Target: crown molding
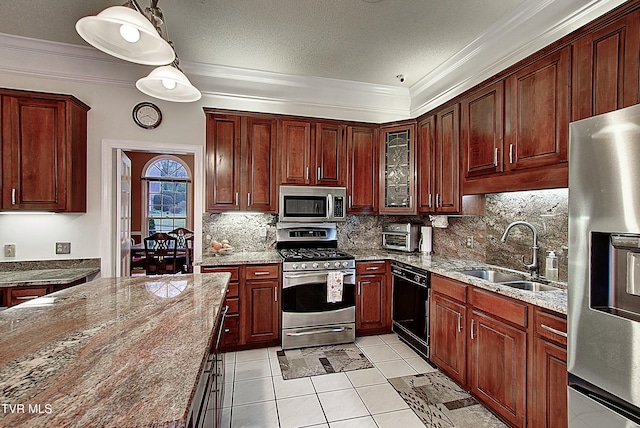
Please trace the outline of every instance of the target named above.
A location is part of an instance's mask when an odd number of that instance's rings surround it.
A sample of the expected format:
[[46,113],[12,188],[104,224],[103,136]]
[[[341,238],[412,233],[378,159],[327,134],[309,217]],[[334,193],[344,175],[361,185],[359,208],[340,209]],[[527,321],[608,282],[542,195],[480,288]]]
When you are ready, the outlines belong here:
[[417,117],[445,103],[460,94],[532,54],[592,21],[625,2],[625,0],[591,0],[585,4],[585,0],[525,0],[520,6],[488,29],[464,48],[417,82],[410,88],[411,106],[410,117]]
[[[204,94],[200,104],[204,107],[223,108],[309,116],[378,123],[409,118],[410,97],[408,88],[395,87],[317,77],[299,76],[222,66],[183,62],[181,67],[190,80]],[[21,37],[0,33],[0,72],[52,80],[62,80],[97,85],[125,87],[135,91],[136,80],[147,75],[153,67],[135,64],[113,58],[93,48]]]

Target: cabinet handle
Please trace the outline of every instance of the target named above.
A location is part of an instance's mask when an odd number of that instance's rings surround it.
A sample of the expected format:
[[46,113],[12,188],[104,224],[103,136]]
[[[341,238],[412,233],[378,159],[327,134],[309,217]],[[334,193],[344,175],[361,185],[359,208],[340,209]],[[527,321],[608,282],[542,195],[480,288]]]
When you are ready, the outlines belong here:
[[462,314],[458,313],[457,326],[457,331],[460,332],[462,331],[461,322],[461,315]]
[[309,179],[309,167],[307,167],[306,170],[305,176],[305,180],[308,181]]
[[561,336],[565,338],[567,338],[567,333],[553,328],[544,324],[541,324],[541,328]]
[[497,146],[494,150],[494,166],[498,166],[498,149]]
[[359,280],[358,284],[358,288],[357,293],[359,295],[361,295],[361,284],[362,284]]
[[367,267],[366,270],[368,271],[373,270],[377,270],[380,268],[376,266],[372,266],[374,267]]
[[435,201],[435,207],[436,209],[439,208],[440,204],[440,195],[438,194],[436,194]]
[[432,193],[429,193],[428,196],[428,207],[431,208],[432,206]]
[[317,170],[317,180],[319,181],[321,178],[321,167],[318,167]]
[[12,204],[15,205],[16,203],[16,190],[14,187],[12,190]]
[[352,208],[352,195],[349,195],[348,198],[348,207],[351,208]]
[[513,162],[513,144],[510,144],[509,151],[509,161],[511,165]]
[[265,271],[257,271],[259,272],[254,272],[254,275],[257,276],[263,275],[267,275],[271,272]]
[[412,195],[410,195],[409,198],[409,207],[411,208],[413,204],[412,201]]
[[17,300],[30,300],[35,299],[41,296],[35,295],[30,295],[28,296],[21,296],[14,298]]
[[251,195],[249,192],[247,195],[247,206],[248,208],[251,204]]
[[235,203],[236,207],[239,206],[239,194],[237,191],[235,194]]
[[276,287],[274,287],[274,301],[277,302],[278,300],[278,288]]
[[231,329],[228,328],[224,329],[225,334],[226,333],[229,333],[231,331],[229,330]]
[[475,320],[472,319],[471,322],[471,331],[470,335],[471,333],[471,338],[472,340],[475,339],[474,334],[474,328]]

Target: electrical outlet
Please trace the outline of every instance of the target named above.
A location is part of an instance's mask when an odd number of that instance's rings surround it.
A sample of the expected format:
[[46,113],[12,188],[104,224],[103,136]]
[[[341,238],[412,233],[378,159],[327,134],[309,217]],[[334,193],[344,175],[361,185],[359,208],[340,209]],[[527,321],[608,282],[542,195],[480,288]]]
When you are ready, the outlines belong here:
[[265,227],[260,227],[259,229],[259,233],[260,241],[264,242],[265,240],[266,242],[267,232],[267,228]]
[[70,254],[70,249],[71,243],[69,242],[57,242],[56,245],[56,254]]
[[467,236],[466,239],[466,247],[469,248],[473,248],[473,237],[471,236]]
[[16,244],[5,244],[4,247],[4,257],[15,257],[16,255]]

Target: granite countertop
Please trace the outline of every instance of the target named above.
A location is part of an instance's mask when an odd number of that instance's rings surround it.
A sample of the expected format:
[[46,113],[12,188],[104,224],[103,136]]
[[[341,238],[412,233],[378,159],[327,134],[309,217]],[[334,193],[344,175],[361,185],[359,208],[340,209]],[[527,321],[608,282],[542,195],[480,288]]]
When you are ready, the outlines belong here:
[[463,274],[457,271],[477,268],[481,269],[492,268],[497,270],[525,275],[524,273],[480,262],[443,256],[426,256],[419,253],[403,253],[395,251],[377,250],[353,250],[348,252],[356,257],[356,261],[377,260],[389,259],[397,261],[481,288],[560,313],[567,314],[567,284],[563,282],[554,282],[543,280],[534,280],[538,282],[543,282],[560,288],[553,291],[529,291],[517,289],[509,286],[491,282],[478,278]]
[[[512,272],[525,275],[525,273],[479,262],[443,256],[425,256],[418,252],[406,253],[381,249],[374,249],[354,250],[344,250],[355,256],[356,261],[377,260],[394,260],[494,292],[563,314],[567,314],[567,283],[557,282],[544,281],[559,288],[555,291],[526,291],[488,281],[459,273],[459,270],[475,268],[492,268],[507,272]],[[276,250],[270,251],[246,252],[239,251],[225,255],[215,256],[211,254],[203,256],[202,260],[196,264],[211,266],[223,266],[243,264],[278,263],[283,262]]]
[[100,268],[56,268],[52,269],[34,269],[28,270],[0,272],[0,288],[6,287],[41,285],[48,285],[67,284],[95,274],[99,272]]
[[0,415],[0,425],[28,427],[54,426],[59,427],[91,426],[110,427],[185,427],[196,386],[213,338],[214,324],[220,312],[230,275],[226,273],[211,273],[152,277],[102,278],[44,296],[0,312],[1,349],[0,358],[0,402],[5,405]]
[[215,255],[212,253],[208,253],[203,254],[202,259],[195,262],[194,265],[215,266],[223,266],[245,264],[282,263],[282,258],[276,250],[271,250],[269,251],[235,251],[227,254],[219,255]]

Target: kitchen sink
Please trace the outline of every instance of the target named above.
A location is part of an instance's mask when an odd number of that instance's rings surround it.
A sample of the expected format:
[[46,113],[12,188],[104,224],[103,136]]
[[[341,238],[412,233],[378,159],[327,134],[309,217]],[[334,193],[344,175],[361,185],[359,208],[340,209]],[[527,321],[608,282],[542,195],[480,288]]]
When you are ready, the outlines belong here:
[[494,270],[478,269],[474,269],[470,270],[463,270],[459,271],[460,273],[471,276],[483,279],[492,282],[497,283],[501,283],[511,281],[517,281],[522,280],[522,277],[517,275]]
[[530,281],[522,280],[518,280],[516,281],[512,281],[500,282],[501,285],[506,285],[510,287],[530,291],[552,291],[559,290],[559,288],[550,285],[542,284]]

